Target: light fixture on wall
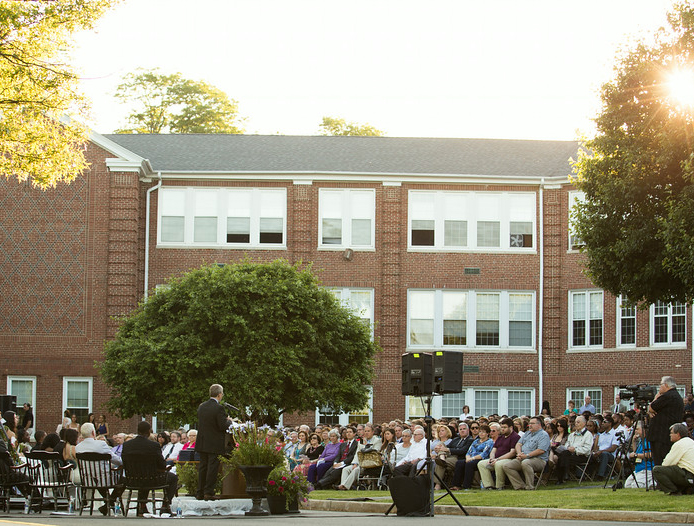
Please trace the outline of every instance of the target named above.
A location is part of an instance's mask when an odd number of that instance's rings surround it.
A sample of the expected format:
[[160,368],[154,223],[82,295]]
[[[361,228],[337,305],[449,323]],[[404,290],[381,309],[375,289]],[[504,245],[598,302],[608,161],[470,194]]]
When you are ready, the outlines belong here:
[[352,248],[348,248],[344,251],[343,255],[344,259],[348,261],[352,261],[354,252]]

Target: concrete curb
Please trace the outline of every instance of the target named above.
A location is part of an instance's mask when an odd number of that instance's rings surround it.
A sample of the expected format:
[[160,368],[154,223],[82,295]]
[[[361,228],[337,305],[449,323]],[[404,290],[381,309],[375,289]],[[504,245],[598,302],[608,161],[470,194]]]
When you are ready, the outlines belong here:
[[[680,512],[664,512],[597,510],[541,508],[518,508],[496,507],[464,506],[470,516],[488,516],[514,518],[547,519],[554,520],[585,520],[629,522],[682,523],[694,523],[694,513]],[[338,500],[310,500],[301,506],[311,510],[341,512],[355,512],[375,514],[385,513],[392,504],[384,502],[373,502]],[[458,507],[453,505],[435,505],[435,514],[444,515],[465,515]],[[391,513],[396,514],[395,508]]]

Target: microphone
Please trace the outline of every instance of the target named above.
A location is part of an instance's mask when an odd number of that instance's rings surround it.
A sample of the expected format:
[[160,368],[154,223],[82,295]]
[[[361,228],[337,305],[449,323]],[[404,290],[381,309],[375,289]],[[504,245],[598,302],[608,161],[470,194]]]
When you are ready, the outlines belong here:
[[236,407],[226,402],[223,402],[223,405],[228,409],[235,410],[233,411],[238,411],[240,410]]

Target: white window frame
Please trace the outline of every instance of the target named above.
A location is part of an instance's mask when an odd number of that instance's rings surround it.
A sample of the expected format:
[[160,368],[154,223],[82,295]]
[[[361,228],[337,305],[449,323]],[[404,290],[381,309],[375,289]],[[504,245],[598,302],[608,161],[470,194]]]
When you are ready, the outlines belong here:
[[582,203],[586,201],[586,197],[585,192],[576,190],[569,192],[568,197],[568,252],[578,252],[585,244],[577,235],[573,226],[572,215],[574,207],[578,202]]
[[616,339],[615,343],[617,348],[636,348],[638,321],[638,309],[636,305],[629,307],[634,309],[634,343],[622,343],[622,329],[623,309],[622,305],[623,301],[623,297],[621,296],[616,299],[616,323],[615,325]]
[[[531,405],[529,416],[535,415],[537,410],[536,403],[536,389],[531,387],[522,387],[476,386],[464,388],[462,392],[464,396],[464,404],[458,409],[458,413],[454,415],[457,418],[461,414],[463,405],[469,405],[471,414],[475,417],[486,416],[478,413],[475,406],[475,393],[478,391],[493,391],[498,393],[498,414],[512,416],[508,411],[509,392],[515,392],[520,391],[530,393]],[[419,406],[419,396],[406,396],[405,403],[406,420],[423,416],[411,411],[412,407]],[[432,399],[431,416],[436,419],[444,417],[443,412],[443,396],[434,396]]]
[[[599,349],[604,348],[605,336],[605,319],[604,296],[604,291],[597,289],[581,289],[579,290],[573,290],[569,291],[569,318],[568,345],[570,349]],[[585,328],[585,345],[574,345],[574,338],[573,316],[574,312],[573,301],[574,296],[580,294],[585,294],[586,309]],[[602,312],[601,323],[602,327],[601,332],[602,332],[601,343],[591,345],[590,340],[590,323],[592,319],[590,311],[590,298],[592,294],[599,294],[602,296]]]
[[[88,391],[88,407],[86,408],[88,413],[93,411],[93,377],[63,377],[63,386],[62,409],[63,414],[68,407],[68,382],[87,382],[89,386]],[[79,409],[85,409],[84,407]]]
[[[355,189],[345,189],[319,188],[318,244],[318,250],[343,250],[350,248],[356,251],[375,251],[375,203],[376,197],[374,189],[363,188]],[[335,211],[325,205],[325,201],[329,195],[339,198],[341,205],[341,217],[332,219],[341,219],[341,243],[335,244],[323,243],[323,221],[327,213]],[[352,245],[352,227],[354,219],[368,219],[370,223],[370,244]],[[370,209],[370,215],[366,217],[355,217],[356,213],[353,208],[353,199],[362,194],[368,195],[371,202],[366,204]]]
[[[465,290],[443,289],[422,289],[414,288],[407,291],[407,348],[413,350],[431,349],[454,350],[474,349],[479,350],[534,351],[536,347],[537,314],[536,297],[535,290]],[[467,293],[466,318],[466,345],[444,345],[444,325],[443,298],[446,293]],[[411,311],[413,307],[410,298],[412,292],[425,292],[433,294],[433,303],[434,311],[433,344],[412,344],[410,323],[412,318]],[[530,346],[509,346],[510,325],[509,302],[509,295],[524,294],[531,296],[532,308],[531,332],[532,337]],[[477,345],[476,331],[477,325],[477,297],[484,294],[497,294],[499,298],[499,345]]]
[[[417,252],[510,252],[531,253],[536,252],[538,243],[536,192],[469,192],[418,190],[408,190],[408,230],[407,235],[408,251]],[[412,222],[422,218],[414,218],[414,209],[417,196],[433,198],[432,217],[427,216],[426,220],[434,222],[434,245],[412,245]],[[466,221],[467,233],[467,242],[465,246],[445,246],[445,224],[446,220]],[[480,221],[499,222],[499,246],[478,246],[477,226]],[[532,247],[511,246],[510,231],[512,222],[531,222]],[[532,205],[528,209],[514,205],[526,199],[529,205],[532,200]],[[491,200],[496,202],[496,208],[482,204]],[[458,205],[449,202],[457,198]]]
[[[591,396],[591,404],[595,406],[597,414],[603,412],[603,392],[601,387],[568,387],[566,390],[566,402],[565,407],[568,407],[568,401],[573,400],[575,404],[575,409],[577,410],[585,404],[585,395]],[[571,398],[571,393],[580,391],[583,393],[580,399]],[[596,406],[594,393],[600,393],[600,404]]]
[[[16,375],[8,375],[7,380],[7,387],[6,392],[10,395],[14,395],[16,396],[12,389],[13,381],[27,381],[31,382],[31,400],[29,401],[34,415],[33,422],[33,429],[37,429],[36,422],[36,417],[37,413],[36,406],[36,392],[37,378],[36,376]],[[18,411],[20,406],[22,406],[25,401],[21,400],[17,396],[17,403]]]
[[[157,236],[157,246],[162,248],[183,247],[236,249],[286,250],[287,242],[287,189],[282,187],[231,187],[227,188],[203,187],[163,187],[158,193]],[[248,205],[249,215],[249,242],[227,242],[227,221],[230,205],[233,201],[234,195],[243,192],[248,193],[250,201]],[[280,194],[282,222],[282,243],[260,243],[260,236],[263,196],[272,194]],[[183,193],[183,210],[178,211],[179,215],[174,216],[184,218],[183,241],[162,241],[162,212],[166,207],[165,201],[167,194],[176,192]],[[207,195],[210,200],[216,204],[212,217],[216,216],[217,222],[216,241],[195,242],[195,221],[198,195]]]
[[[368,390],[369,394],[367,405],[368,409],[368,418],[367,422],[373,422],[373,386],[364,386]],[[327,415],[330,416],[338,416],[338,424],[336,425],[345,426],[350,423],[350,417],[356,415],[353,413],[348,413],[347,412],[334,415]],[[321,408],[317,408],[315,412],[315,425],[319,425],[321,415],[328,414],[321,412]]]
[[679,302],[677,302],[678,305],[682,305],[684,308],[684,341],[673,342],[673,304],[669,303],[667,306],[667,327],[668,331],[667,342],[655,342],[655,304],[651,304],[649,310],[649,333],[650,345],[654,347],[687,347],[687,316],[688,312],[687,305]]

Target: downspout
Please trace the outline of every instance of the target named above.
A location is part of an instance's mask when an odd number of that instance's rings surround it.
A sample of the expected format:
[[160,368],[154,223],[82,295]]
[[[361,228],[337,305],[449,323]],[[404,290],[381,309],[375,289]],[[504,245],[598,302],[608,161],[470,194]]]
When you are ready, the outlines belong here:
[[146,201],[146,214],[145,237],[144,275],[144,300],[146,301],[148,297],[149,265],[150,229],[150,211],[151,207],[150,200],[150,194],[154,191],[162,187],[162,178],[160,170],[158,173],[159,182],[154,186],[147,190]]
[[538,322],[538,389],[540,406],[541,408],[544,399],[543,386],[543,331],[544,309],[544,201],[543,203],[544,178],[542,178],[539,190],[539,271],[539,303],[538,307],[539,311]]

